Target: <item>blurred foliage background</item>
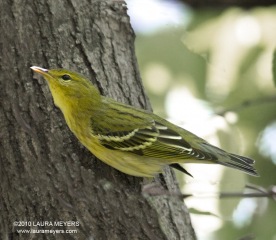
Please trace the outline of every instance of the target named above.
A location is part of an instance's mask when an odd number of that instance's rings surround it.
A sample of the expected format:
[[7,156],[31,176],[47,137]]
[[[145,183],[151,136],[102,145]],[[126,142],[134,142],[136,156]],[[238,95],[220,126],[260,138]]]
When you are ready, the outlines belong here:
[[276,239],[276,201],[268,197],[262,198],[219,198],[217,192],[230,193],[235,192],[246,193],[254,191],[245,187],[249,184],[265,189],[276,188],[276,89],[273,82],[272,69],[272,60],[276,37],[276,7],[254,7],[246,10],[238,7],[198,9],[193,9],[177,1],[145,0],[128,0],[127,4],[132,24],[136,33],[136,52],[144,85],[149,96],[155,113],[191,131],[212,143],[226,150],[256,159],[256,167],[260,175],[259,179],[231,169],[227,169],[219,166],[203,165],[184,165],[194,178],[176,172],[183,192],[195,195],[185,200],[190,210],[194,227],[199,239]]

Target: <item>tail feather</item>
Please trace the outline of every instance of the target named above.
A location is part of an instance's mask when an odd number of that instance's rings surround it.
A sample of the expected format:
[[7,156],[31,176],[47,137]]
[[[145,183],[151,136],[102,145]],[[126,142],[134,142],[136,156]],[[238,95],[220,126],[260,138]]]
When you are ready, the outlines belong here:
[[172,167],[192,177],[194,177],[192,175],[179,164],[175,163],[171,164],[170,163],[170,167]]
[[247,157],[240,156],[235,154],[229,154],[230,159],[227,161],[218,161],[219,164],[237,169],[241,170],[251,175],[255,176],[259,176],[259,175],[253,165],[255,161],[254,160]]
[[248,174],[254,176],[259,176],[259,175],[253,165],[255,162],[253,159],[246,157],[227,152],[215,146],[211,145],[207,143],[205,143],[200,146],[204,147],[204,151],[211,153],[215,156],[212,160],[213,163],[215,163],[243,171]]

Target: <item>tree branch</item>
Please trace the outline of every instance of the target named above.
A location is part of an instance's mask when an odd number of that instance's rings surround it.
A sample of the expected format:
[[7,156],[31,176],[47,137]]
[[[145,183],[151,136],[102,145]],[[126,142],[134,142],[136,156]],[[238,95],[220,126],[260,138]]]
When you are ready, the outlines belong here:
[[147,195],[154,196],[158,196],[165,195],[173,197],[178,197],[184,199],[190,197],[209,198],[213,197],[226,198],[231,198],[235,197],[244,198],[259,198],[263,197],[270,198],[274,200],[276,200],[276,185],[270,187],[266,189],[260,186],[251,185],[247,185],[246,184],[245,189],[250,189],[256,191],[256,192],[249,193],[241,192],[228,192],[200,194],[189,194],[191,193],[180,194],[176,192],[170,192],[162,187],[162,186],[156,183],[153,183],[143,186],[143,193]]
[[263,104],[270,103],[275,103],[276,101],[276,96],[274,95],[272,96],[267,96],[262,98],[247,100],[238,105],[228,108],[220,110],[215,113],[216,115],[225,116],[226,113],[231,112],[238,112],[246,108]]

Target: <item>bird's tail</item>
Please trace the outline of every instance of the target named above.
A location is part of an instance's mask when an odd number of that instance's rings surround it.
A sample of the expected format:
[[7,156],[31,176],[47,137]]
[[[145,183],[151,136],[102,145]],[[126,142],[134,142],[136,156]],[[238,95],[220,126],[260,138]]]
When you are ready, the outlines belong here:
[[255,161],[253,159],[246,157],[227,152],[215,146],[211,145],[207,143],[205,143],[201,145],[202,146],[204,150],[213,156],[210,162],[216,163],[222,165],[236,169],[240,170],[250,175],[255,176],[259,176],[256,170],[253,165],[254,165]]
[[245,172],[251,175],[255,176],[259,176],[259,175],[253,165],[255,161],[252,159],[247,157],[241,156],[234,154],[230,153],[228,154],[228,158],[225,162],[225,158],[222,162],[218,158],[218,163],[222,165],[240,170]]

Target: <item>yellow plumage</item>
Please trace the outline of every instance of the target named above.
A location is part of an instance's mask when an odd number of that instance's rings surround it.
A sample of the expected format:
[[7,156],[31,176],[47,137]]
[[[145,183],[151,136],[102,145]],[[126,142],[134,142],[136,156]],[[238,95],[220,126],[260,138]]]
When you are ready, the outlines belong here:
[[74,72],[63,69],[57,69],[49,70],[33,66],[32,70],[43,75],[48,84],[56,106],[60,108],[70,129],[84,146],[87,148],[98,158],[109,165],[123,172],[134,176],[149,177],[161,172],[164,165],[169,165],[189,174],[179,163],[215,163],[241,170],[249,174],[257,176],[258,175],[253,167],[254,161],[249,158],[229,153],[210,144],[193,134],[173,124],[150,112],[132,107],[102,96],[89,80]]

